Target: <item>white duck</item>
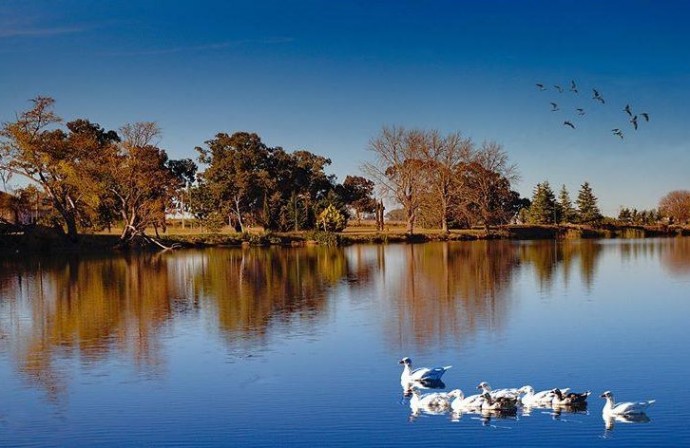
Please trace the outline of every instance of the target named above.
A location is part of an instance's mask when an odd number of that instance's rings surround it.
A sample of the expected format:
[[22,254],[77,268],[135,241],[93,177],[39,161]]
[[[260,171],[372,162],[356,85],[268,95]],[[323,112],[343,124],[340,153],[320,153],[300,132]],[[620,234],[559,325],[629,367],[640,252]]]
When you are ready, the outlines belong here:
[[491,386],[487,382],[483,381],[476,388],[482,391],[489,393],[494,400],[501,397],[506,397],[517,400],[519,396],[519,392],[517,388],[507,388],[492,390]]
[[433,415],[438,415],[446,413],[450,408],[450,399],[447,393],[434,393],[420,394],[416,388],[412,388],[412,396],[410,399],[410,406],[413,415],[419,415],[420,411]]
[[451,401],[450,405],[453,411],[458,412],[464,412],[480,410],[485,399],[482,394],[477,394],[465,397],[461,389],[456,389],[448,392],[447,396]]
[[637,402],[626,402],[616,403],[612,392],[606,390],[600,397],[605,398],[606,402],[602,412],[605,417],[628,416],[632,416],[645,414],[647,408],[649,408],[656,400],[652,400]]
[[415,383],[419,383],[439,381],[445,372],[453,366],[429,368],[424,367],[411,370],[412,360],[408,357],[404,357],[398,363],[404,365],[402,374],[401,375],[401,385],[406,392],[409,392],[411,388]]
[[521,395],[520,399],[522,404],[527,407],[551,406],[555,394],[552,389],[535,392],[534,388],[530,385],[526,385],[517,390]]

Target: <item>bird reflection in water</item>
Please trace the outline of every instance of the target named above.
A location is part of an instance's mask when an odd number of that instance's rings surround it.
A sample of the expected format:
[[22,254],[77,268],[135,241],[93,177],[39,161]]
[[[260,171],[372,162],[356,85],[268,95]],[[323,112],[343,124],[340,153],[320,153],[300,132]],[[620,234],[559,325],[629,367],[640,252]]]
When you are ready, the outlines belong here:
[[648,423],[652,420],[644,413],[639,414],[623,415],[602,415],[605,425],[605,430],[603,438],[607,438],[611,436],[616,423],[636,424],[643,423]]
[[553,405],[550,414],[553,420],[565,422],[577,422],[577,420],[572,420],[567,418],[563,418],[564,414],[578,414],[589,415],[587,407],[587,403],[581,403],[576,405]]
[[414,421],[420,414],[433,415],[445,415],[451,410],[450,402],[450,398],[446,392],[438,392],[421,394],[417,388],[412,388],[412,395],[409,401],[409,405],[411,410],[410,421]]
[[406,397],[412,397],[414,389],[424,390],[435,389],[445,389],[446,387],[445,383],[441,380],[419,380],[411,383],[409,388],[404,389],[403,396]]
[[496,420],[504,420],[502,421],[511,420],[516,421],[518,418],[516,409],[506,410],[489,410],[483,409],[481,412],[479,417],[483,426],[488,427],[494,429],[512,429],[512,427],[499,424],[497,424]]

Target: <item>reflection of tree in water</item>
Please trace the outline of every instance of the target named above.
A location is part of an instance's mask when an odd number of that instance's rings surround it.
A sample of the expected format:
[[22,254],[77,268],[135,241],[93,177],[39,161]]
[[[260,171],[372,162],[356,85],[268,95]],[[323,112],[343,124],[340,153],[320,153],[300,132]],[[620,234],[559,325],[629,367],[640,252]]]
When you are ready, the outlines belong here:
[[536,241],[520,244],[519,255],[521,263],[528,264],[533,267],[537,283],[542,290],[550,291],[555,280],[560,272],[567,287],[573,269],[579,268],[581,280],[588,290],[592,288],[596,274],[597,264],[603,249],[599,242],[591,240],[572,241],[561,242],[549,241]]
[[635,240],[622,240],[619,245],[620,249],[621,259],[626,262],[640,258],[654,258],[658,257],[665,244],[664,243],[673,240],[643,239],[637,239]]
[[12,278],[5,277],[0,285],[3,298],[1,311],[0,331],[9,333],[10,349],[16,356],[19,370],[29,379],[46,390],[55,399],[65,387],[55,365],[60,358],[79,358],[86,367],[94,361],[106,358],[110,352],[116,350],[131,353],[139,365],[147,371],[155,371],[160,368],[159,349],[155,336],[158,328],[164,323],[170,314],[171,305],[164,259],[144,255],[128,257],[93,258],[75,256],[48,258],[27,258],[20,265],[4,263],[3,272],[12,272]]
[[690,238],[684,237],[680,237],[664,240],[661,246],[661,255],[660,259],[663,267],[667,270],[667,272],[675,277],[690,277]]
[[682,237],[670,238],[647,239],[624,241],[620,243],[620,251],[622,260],[627,261],[634,260],[640,258],[659,259],[661,264],[670,275],[677,277],[686,277],[690,276],[690,238]]
[[519,265],[515,246],[508,242],[482,241],[467,243],[447,243],[400,246],[388,249],[390,260],[387,265],[387,281],[384,299],[387,303],[388,312],[395,315],[387,320],[387,333],[401,349],[418,348],[440,345],[449,339],[456,341],[481,329],[493,330],[501,327],[508,305],[506,298],[509,294],[513,270]]
[[101,258],[95,257],[29,258],[21,262],[0,262],[0,344],[7,345],[16,356],[19,370],[56,399],[66,387],[56,365],[61,358],[79,359],[85,367],[109,357],[114,352],[130,353],[144,372],[156,373],[163,365],[159,331],[170,319],[199,314],[203,308],[210,308],[221,332],[235,341],[241,341],[250,348],[262,343],[269,325],[287,325],[314,321],[326,308],[326,290],[347,276],[347,262],[342,250],[315,247],[288,249],[216,249],[204,251],[185,251],[160,255],[149,254]]
[[596,273],[597,264],[603,249],[602,245],[599,242],[590,240],[584,240],[577,246],[579,247],[578,254],[580,258],[580,270],[581,278],[587,289],[589,291],[593,285]]
[[194,281],[195,295],[204,298],[216,307],[219,327],[226,336],[233,341],[233,346],[245,344],[245,349],[262,342],[270,325],[313,322],[322,314],[326,306],[326,294],[329,287],[347,277],[347,261],[341,249],[318,247],[300,248],[255,248],[216,250],[208,250],[203,270],[198,270]]

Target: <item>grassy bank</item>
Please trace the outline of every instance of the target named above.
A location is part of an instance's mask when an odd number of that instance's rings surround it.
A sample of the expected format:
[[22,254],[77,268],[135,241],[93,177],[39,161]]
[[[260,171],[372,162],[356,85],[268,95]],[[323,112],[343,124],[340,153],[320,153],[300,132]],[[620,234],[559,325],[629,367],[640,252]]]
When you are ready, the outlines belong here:
[[[239,233],[226,229],[215,233],[205,232],[201,229],[186,228],[181,230],[173,227],[160,234],[160,241],[167,246],[186,247],[216,247],[263,246],[278,245],[282,246],[319,245],[383,244],[394,243],[420,243],[434,241],[465,241],[489,239],[531,240],[546,239],[566,240],[592,238],[636,238],[690,236],[690,228],[675,226],[619,226],[611,225],[598,227],[571,225],[564,226],[536,225],[514,225],[492,228],[488,233],[482,228],[455,230],[445,233],[435,230],[420,229],[412,235],[407,234],[402,225],[389,225],[381,232],[371,225],[362,225],[348,227],[344,232],[338,234],[311,231],[279,233],[264,232],[260,229]],[[125,250],[120,244],[118,230],[96,234],[83,234],[76,243],[67,240],[50,229],[35,228],[28,231],[0,232],[0,252],[8,253],[33,252],[46,252],[51,253]],[[156,246],[150,250],[160,250]]]

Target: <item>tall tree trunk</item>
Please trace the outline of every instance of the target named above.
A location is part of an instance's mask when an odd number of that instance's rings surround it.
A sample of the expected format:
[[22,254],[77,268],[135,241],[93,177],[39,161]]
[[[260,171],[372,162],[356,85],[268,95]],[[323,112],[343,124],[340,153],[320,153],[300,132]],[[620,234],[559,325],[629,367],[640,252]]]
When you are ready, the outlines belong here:
[[71,214],[66,214],[65,218],[67,229],[67,236],[71,241],[76,242],[78,239],[78,233],[76,221],[75,217]]
[[410,234],[411,236],[414,232],[414,226],[416,218],[414,210],[410,208],[406,208],[407,214],[407,220],[406,233]]
[[240,202],[238,197],[234,197],[235,208],[235,212],[237,216],[237,219],[239,227],[241,233],[245,233],[245,229],[241,215]]
[[292,201],[293,216],[294,222],[294,231],[299,231],[299,211],[297,197],[293,192]]
[[442,233],[447,234],[448,232],[448,205],[446,200],[442,199],[442,205],[441,203],[442,213],[442,230],[441,228]]
[[46,190],[49,194],[55,208],[62,217],[67,228],[67,238],[72,241],[77,241],[78,237],[78,233],[74,209],[69,209],[65,199],[64,202],[55,192],[52,188],[46,187]]

